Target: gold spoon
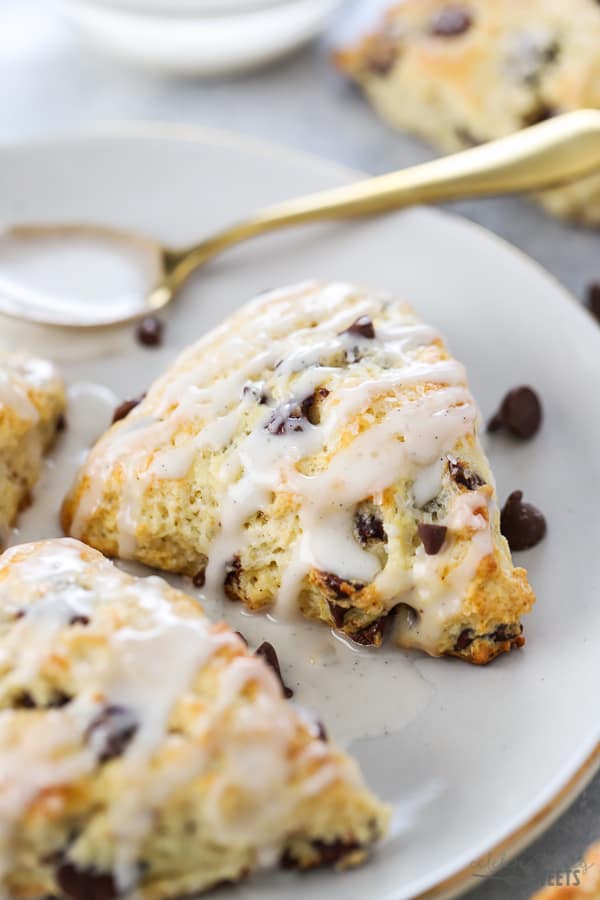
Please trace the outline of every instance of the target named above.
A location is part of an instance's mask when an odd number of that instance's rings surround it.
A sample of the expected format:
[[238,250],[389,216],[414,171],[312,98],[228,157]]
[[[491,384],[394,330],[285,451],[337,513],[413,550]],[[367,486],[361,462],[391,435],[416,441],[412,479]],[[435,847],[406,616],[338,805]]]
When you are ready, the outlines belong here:
[[0,312],[17,318],[40,323],[79,327],[96,327],[128,321],[161,309],[168,305],[195,270],[233,246],[256,236],[282,228],[320,220],[367,216],[416,204],[545,189],[600,170],[600,110],[589,109],[564,114],[501,139],[420,165],[265,208],[253,216],[213,235],[196,245],[182,249],[171,249],[148,237],[103,226],[77,225],[46,225],[20,226],[7,230],[4,237],[11,241],[32,239],[77,237],[121,244],[142,251],[152,263],[154,278],[149,292],[127,297],[107,308],[105,303],[79,305],[37,293],[0,278]]

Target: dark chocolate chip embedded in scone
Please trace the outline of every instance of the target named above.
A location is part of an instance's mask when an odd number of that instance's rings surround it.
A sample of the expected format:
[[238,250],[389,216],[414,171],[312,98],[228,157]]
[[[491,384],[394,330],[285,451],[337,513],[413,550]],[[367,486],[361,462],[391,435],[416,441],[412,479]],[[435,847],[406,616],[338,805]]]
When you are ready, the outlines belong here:
[[[184,897],[282,861],[297,868],[325,865],[350,866],[363,861],[386,828],[388,812],[365,787],[356,764],[286,701],[279,676],[227,626],[209,622],[196,599],[174,590],[159,578],[131,578],[92,549],[68,538],[15,547],[0,558],[0,896],[9,898],[65,897],[69,900],[109,900],[120,897],[160,900]],[[263,652],[272,665],[277,656]]]
[[388,632],[399,645],[482,663],[523,643],[521,617],[535,601],[524,570],[513,566],[506,540],[501,536],[493,478],[478,439],[478,413],[461,364],[451,358],[438,332],[421,322],[410,308],[386,295],[347,285],[310,282],[260,296],[186,351],[123,421],[115,423],[92,451],[63,506],[64,530],[107,553],[202,579],[207,590],[217,590],[257,611],[271,609],[278,618],[299,612],[339,630],[360,644],[379,646]]
[[[339,68],[360,85],[383,118],[396,127],[415,132],[443,150],[454,151],[500,137],[558,114],[581,108],[600,108],[600,2],[594,0],[407,0],[391,0],[376,29],[353,45],[341,47],[334,57]],[[600,226],[600,174],[593,174],[536,196],[549,212],[595,226]]]

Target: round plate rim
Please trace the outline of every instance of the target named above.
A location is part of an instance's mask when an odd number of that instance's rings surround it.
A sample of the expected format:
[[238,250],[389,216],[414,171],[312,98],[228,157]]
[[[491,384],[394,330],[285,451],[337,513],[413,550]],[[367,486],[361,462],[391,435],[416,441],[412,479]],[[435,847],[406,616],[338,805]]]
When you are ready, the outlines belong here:
[[[273,141],[223,128],[187,123],[173,123],[154,120],[106,121],[77,128],[53,130],[19,139],[0,139],[0,152],[65,144],[84,144],[99,139],[120,141],[130,139],[174,140],[202,144],[216,144],[238,148],[242,146],[264,155],[269,154],[296,164],[317,167],[323,172],[329,169],[333,177],[346,180],[371,177],[368,173],[311,152],[295,149]],[[556,791],[539,809],[489,848],[489,875],[515,857],[545,832],[574,801],[600,770],[600,738],[575,771],[556,787]],[[431,215],[459,221],[461,226],[483,234],[494,243],[551,282],[557,291],[573,305],[575,313],[591,320],[592,316],[583,305],[559,279],[521,249],[483,226],[454,212],[427,205],[427,212]],[[412,900],[452,900],[472,888],[473,865],[467,864],[415,896]],[[597,342],[600,348],[600,329]]]

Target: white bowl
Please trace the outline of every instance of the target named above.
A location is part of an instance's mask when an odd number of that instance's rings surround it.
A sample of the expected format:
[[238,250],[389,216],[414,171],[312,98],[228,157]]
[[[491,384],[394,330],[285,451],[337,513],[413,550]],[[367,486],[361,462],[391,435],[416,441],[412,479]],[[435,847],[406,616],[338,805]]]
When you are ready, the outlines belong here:
[[249,12],[276,6],[293,4],[297,0],[94,0],[99,5],[109,6],[117,9],[134,10],[145,13],[154,13],[159,12],[169,16],[183,14],[208,15],[208,14],[220,16],[234,13]]
[[245,70],[267,63],[292,51],[315,36],[322,28],[330,14],[339,4],[341,0],[270,0],[266,6],[267,0],[179,0],[173,4],[165,0],[62,0],[62,9],[82,34],[103,48],[132,63],[160,70],[184,74],[215,75]]

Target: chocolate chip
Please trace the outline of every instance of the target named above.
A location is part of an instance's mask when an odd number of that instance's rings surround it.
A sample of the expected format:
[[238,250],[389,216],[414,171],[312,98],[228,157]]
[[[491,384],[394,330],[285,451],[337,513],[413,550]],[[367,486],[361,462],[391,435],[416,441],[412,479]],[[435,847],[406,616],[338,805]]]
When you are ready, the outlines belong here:
[[418,532],[423,544],[426,555],[436,555],[440,550],[444,542],[447,532],[447,527],[441,525],[425,523],[419,523],[418,528]]
[[137,342],[144,346],[151,347],[162,345],[164,330],[164,324],[160,319],[155,316],[146,316],[140,320],[137,326],[136,333]]
[[91,742],[95,749],[100,763],[105,763],[122,755],[138,730],[138,725],[129,709],[116,704],[106,706],[95,718],[88,727],[86,731],[86,738]]
[[357,841],[350,841],[346,842],[339,840],[328,844],[318,840],[313,842],[312,846],[319,852],[320,857],[319,864],[328,866],[336,864],[352,851],[358,849],[359,845]]
[[462,651],[472,644],[476,637],[498,643],[512,642],[513,646],[524,646],[524,640],[521,636],[523,631],[522,625],[518,624],[502,624],[492,632],[477,636],[472,628],[465,628],[460,634],[454,646],[455,651]]
[[473,147],[478,146],[483,142],[478,138],[466,127],[460,126],[455,129],[455,134],[457,139],[463,147]]
[[378,35],[369,41],[366,52],[366,68],[372,74],[379,76],[385,76],[391,71],[399,54],[399,47],[398,43],[388,36],[382,35]]
[[379,646],[382,641],[384,632],[390,615],[386,614],[362,629],[349,635],[353,641],[364,646]]
[[350,853],[359,848],[358,842],[354,841],[346,841],[338,840],[330,843],[326,843],[320,840],[315,840],[310,844],[318,853],[318,862],[312,865],[325,866],[334,866]]
[[336,628],[341,628],[344,623],[345,616],[347,609],[338,605],[332,601],[328,601],[328,605],[334,624]]
[[263,642],[255,652],[255,656],[261,657],[266,663],[275,673],[281,685],[285,697],[288,698],[292,697],[294,693],[293,690],[286,686],[283,680],[278,659],[277,654],[273,646],[268,642]]
[[499,626],[492,632],[488,635],[489,639],[499,643],[513,640],[517,637],[522,634],[523,629],[523,625],[513,625],[503,624]]
[[488,431],[494,432],[503,427],[507,429],[514,435],[523,439],[528,439],[534,436],[540,428],[542,417],[542,407],[538,396],[532,388],[527,386],[520,386],[511,390],[506,394],[498,411],[492,418],[488,424]]
[[467,628],[462,631],[456,641],[454,646],[454,650],[461,651],[467,648],[473,641],[475,637],[475,633],[472,628]]
[[510,494],[501,512],[501,531],[506,538],[511,549],[516,551],[528,549],[538,544],[546,534],[546,521],[541,511],[531,504],[522,501],[523,491],[517,490]]
[[483,142],[478,138],[476,138],[472,131],[464,126],[458,126],[458,128],[453,129],[457,139],[463,147],[477,147]]
[[93,868],[79,868],[70,862],[65,862],[56,869],[55,876],[59,887],[68,900],[113,900],[119,896],[119,890],[112,875]]
[[265,390],[262,382],[257,383],[250,382],[243,387],[243,396],[250,396],[258,403],[262,405],[266,404],[268,401],[268,395]]
[[86,615],[79,614],[75,614],[70,618],[69,623],[70,626],[78,625],[87,626],[90,622],[90,618]]
[[324,742],[328,742],[328,734],[326,729],[322,721],[319,720],[315,723],[317,734],[318,739]]
[[330,394],[326,388],[321,387],[302,400],[291,400],[284,403],[273,410],[270,417],[264,426],[269,433],[279,436],[303,431],[307,424],[318,424],[319,420],[317,402],[324,399]]
[[20,500],[19,505],[19,512],[22,512],[26,510],[32,505],[33,501],[33,496],[31,492],[27,491]]
[[67,427],[67,422],[65,414],[62,413],[57,417],[55,425],[57,432],[64,432]]
[[448,6],[441,9],[433,19],[430,26],[430,31],[433,35],[443,37],[453,37],[458,36],[468,31],[472,24],[472,17],[469,11],[465,8],[461,6]]
[[47,709],[48,708],[52,708],[56,709],[61,708],[65,706],[71,702],[72,698],[70,695],[62,691],[56,691],[45,705]]
[[301,402],[300,407],[303,415],[311,424],[316,425],[320,424],[319,406],[319,402],[329,396],[329,390],[323,387],[320,387]]
[[333,866],[340,862],[346,856],[360,847],[360,844],[354,841],[345,842],[341,840],[335,841],[330,843],[326,843],[320,840],[315,840],[311,842],[311,846],[317,853],[315,859],[307,863],[302,863],[293,853],[289,848],[285,850],[280,860],[280,866],[284,869],[289,869],[310,868],[324,866]]
[[525,128],[548,120],[556,116],[559,112],[554,108],[542,103],[540,103],[523,116],[522,121]]
[[470,490],[475,490],[480,486],[484,485],[485,481],[476,473],[470,469],[461,461],[456,460],[453,456],[448,456],[448,468],[451,476],[457,484],[461,485]]
[[364,588],[364,584],[349,581],[329,572],[318,572],[316,576],[322,587],[334,594],[341,599],[346,599]]
[[590,284],[587,290],[586,300],[586,304],[591,313],[597,320],[600,324],[600,281],[598,281]]
[[295,400],[291,400],[281,405],[274,410],[264,427],[270,433],[274,435],[280,436],[303,431],[307,421],[303,413],[301,403]]
[[37,707],[37,704],[29,692],[24,691],[15,696],[12,702],[12,707],[16,709],[33,709]]
[[125,418],[133,409],[139,405],[146,395],[142,394],[137,398],[123,401],[119,406],[117,406],[113,414],[112,422],[113,424]]
[[193,584],[196,588],[200,588],[204,587],[206,579],[206,569],[204,568],[200,570],[193,576],[192,581]]
[[59,690],[54,692],[48,700],[41,703],[36,701],[32,695],[28,691],[24,691],[18,694],[14,699],[12,705],[13,709],[57,709],[66,706],[73,698],[69,695]]
[[550,64],[556,61],[560,54],[561,49],[560,44],[556,41],[551,41],[542,49],[540,54],[543,62],[546,64]]
[[279,864],[280,868],[287,870],[292,870],[300,868],[300,864],[298,859],[293,855],[290,849],[285,849],[280,859]]
[[238,599],[237,591],[239,591],[240,585],[240,575],[242,571],[242,566],[240,556],[236,555],[225,564],[225,576],[223,584],[223,588],[227,596],[231,599]]
[[387,541],[387,537],[382,520],[377,516],[372,513],[360,512],[355,516],[355,523],[360,542],[365,546],[376,541]]
[[355,320],[342,334],[346,333],[351,335],[358,336],[368,339],[375,339],[375,330],[372,321],[369,316],[363,315]]

